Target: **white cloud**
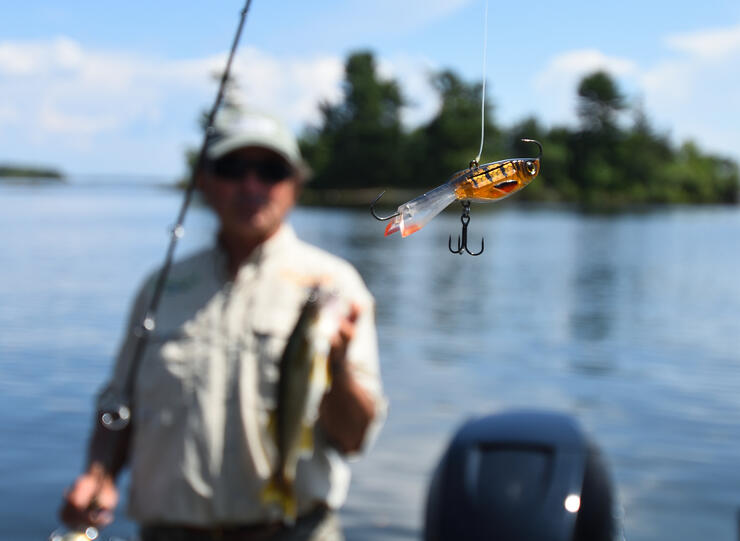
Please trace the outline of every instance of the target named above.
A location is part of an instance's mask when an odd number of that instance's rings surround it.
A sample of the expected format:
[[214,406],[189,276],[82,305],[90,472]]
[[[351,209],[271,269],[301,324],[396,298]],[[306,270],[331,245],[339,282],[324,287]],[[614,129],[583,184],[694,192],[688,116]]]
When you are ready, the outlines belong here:
[[[13,124],[35,142],[47,142],[58,137],[93,137],[155,116],[163,96],[163,85],[174,88],[184,85],[193,89],[204,89],[206,85],[193,81],[202,81],[203,66],[194,65],[185,70],[178,62],[170,64],[113,53],[85,50],[71,39],[63,37],[45,41],[0,43],[0,88],[6,99],[5,107],[15,114],[0,117],[0,123]],[[60,142],[63,146],[70,140],[61,138]]]
[[629,78],[637,74],[637,65],[632,60],[608,55],[596,49],[582,49],[561,53],[551,58],[543,70],[534,79],[534,86],[540,111],[544,111],[544,118],[551,123],[566,123],[572,121],[575,115],[577,85],[583,77],[597,70],[603,70],[618,78]]
[[432,61],[425,57],[414,56],[403,54],[399,54],[392,57],[378,59],[378,72],[381,77],[398,81],[407,104],[401,111],[402,122],[409,127],[414,127],[428,120],[438,111],[440,104],[439,96],[430,83],[430,76],[441,68]]
[[[668,47],[678,52],[679,56],[660,62],[651,68],[644,70],[641,76],[641,82],[648,95],[663,97],[656,105],[677,107],[691,104],[700,105],[700,100],[709,98],[713,93],[723,93],[728,90],[735,93],[739,90],[738,85],[737,67],[740,60],[740,25],[722,29],[704,30],[669,36],[664,40]],[[731,98],[726,105],[730,106],[738,100]],[[720,102],[710,101],[713,109]]]
[[234,74],[240,90],[237,94],[239,101],[250,106],[270,111],[290,124],[297,130],[307,123],[316,123],[319,119],[317,104],[321,101],[337,102],[342,97],[340,85],[344,75],[344,65],[341,57],[329,55],[318,56],[307,59],[299,56],[288,58],[277,58],[252,47],[243,49],[234,66]]
[[[85,48],[70,38],[63,37],[44,41],[0,42],[0,94],[7,98],[0,111],[0,158],[13,160],[39,156],[45,161],[59,160],[66,171],[129,172],[177,174],[182,165],[182,148],[199,144],[196,120],[199,111],[209,108],[215,96],[216,82],[213,76],[222,70],[226,59],[225,53],[204,58],[169,60]],[[344,57],[325,55],[278,57],[253,47],[243,47],[235,58],[233,73],[237,86],[235,96],[241,104],[269,111],[285,120],[297,131],[308,124],[317,125],[320,120],[317,104],[323,101],[335,103],[342,99]],[[434,67],[432,61],[422,58],[398,55],[392,58],[378,60],[380,75],[397,79],[410,102],[401,112],[405,121],[412,126],[431,117],[438,106],[438,100],[427,79]],[[142,148],[148,149],[148,155],[140,155]]]
[[740,53],[740,24],[726,28],[722,28],[703,30],[672,35],[665,38],[665,43],[671,48],[688,54],[706,59],[723,59]]
[[[212,104],[216,84],[211,75],[223,69],[226,53],[207,57],[175,60],[88,48],[65,36],[52,39],[31,41],[0,41],[0,160],[38,158],[69,171],[129,172],[179,174],[184,147],[198,145],[197,114]],[[550,125],[574,121],[576,87],[583,75],[602,68],[615,76],[624,92],[639,96],[656,127],[670,131],[677,139],[694,138],[707,148],[738,155],[734,122],[740,115],[737,93],[740,86],[740,25],[721,28],[665,37],[663,59],[647,65],[595,49],[569,50],[553,56],[532,80],[532,90],[521,87],[515,97],[495,95],[502,85],[494,85],[493,100],[518,100],[506,110],[536,107],[533,113]],[[240,101],[267,110],[287,120],[296,130],[319,121],[317,105],[322,100],[337,102],[342,96],[344,56],[329,54],[304,54],[299,51],[287,56],[276,56],[246,45],[239,50],[233,70],[240,84]],[[398,80],[410,104],[401,111],[407,125],[416,125],[432,116],[440,103],[428,80],[429,73],[438,68],[430,58],[402,53],[377,57],[380,75]],[[467,0],[438,0],[423,17],[428,19],[461,7]]]
[[585,49],[566,52],[551,59],[545,71],[541,76],[542,83],[549,83],[548,78],[554,75],[558,76],[562,75],[577,76],[600,69],[602,69],[617,75],[623,75],[631,73],[635,70],[635,65],[633,61],[617,57],[611,57],[595,49]]
[[46,132],[50,134],[79,135],[92,136],[102,131],[120,126],[120,119],[111,113],[104,116],[96,116],[76,114],[69,114],[57,109],[50,102],[42,103],[41,109],[37,117],[40,126]]
[[81,49],[75,42],[67,38],[62,37],[46,42],[10,42],[0,43],[0,75],[19,76],[32,76],[55,71],[63,71],[76,68],[80,64],[82,57]]
[[694,139],[709,150],[721,152],[740,159],[740,147],[733,133],[737,134],[737,120],[740,116],[740,73],[737,67],[740,63],[740,24],[730,27],[698,31],[666,37],[665,44],[679,54],[643,70],[640,77],[640,87],[644,89],[645,107],[665,129],[670,129],[676,140]]
[[[4,99],[0,112],[0,159],[27,160],[40,156],[43,161],[61,160],[60,166],[69,171],[78,171],[94,157],[99,165],[89,165],[99,171],[163,172],[175,174],[182,164],[179,158],[183,148],[197,140],[196,118],[199,111],[211,106],[217,85],[211,75],[223,69],[226,54],[185,60],[171,60],[89,49],[66,37],[41,41],[0,42],[0,94]],[[320,99],[335,101],[341,97],[340,82],[343,76],[343,62],[339,57],[325,56],[278,58],[252,48],[243,48],[235,60],[234,73],[241,85],[241,101],[258,108],[271,110],[296,127],[317,119],[316,105]],[[139,148],[143,140],[146,148],[151,148],[150,157],[132,160],[126,148]],[[162,156],[172,156],[178,162],[162,163]],[[116,156],[98,156],[115,148]]]
[[669,133],[677,143],[687,139],[697,140],[704,148],[740,158],[740,147],[731,133],[737,133],[736,123],[740,115],[740,102],[737,98],[740,88],[740,24],[728,27],[667,36],[664,40],[668,50],[652,65],[644,65],[629,59],[612,56],[596,49],[567,51],[554,56],[533,80],[538,106],[538,116],[552,124],[571,123],[575,120],[576,100],[576,86],[582,77],[597,69],[602,69],[615,76],[621,89],[631,97],[640,99],[652,122],[658,130]]

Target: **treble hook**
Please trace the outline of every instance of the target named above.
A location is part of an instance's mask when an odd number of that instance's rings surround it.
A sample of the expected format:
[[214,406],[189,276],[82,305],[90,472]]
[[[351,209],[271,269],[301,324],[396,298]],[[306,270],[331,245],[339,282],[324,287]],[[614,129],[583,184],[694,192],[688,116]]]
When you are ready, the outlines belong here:
[[462,254],[464,250],[466,252],[472,256],[479,256],[484,250],[484,239],[481,240],[481,250],[476,253],[470,251],[467,245],[467,231],[470,218],[469,212],[470,208],[470,201],[466,200],[461,202],[463,209],[461,217],[462,227],[462,234],[458,238],[458,245],[457,250],[453,250],[451,244],[451,235],[449,236],[448,243],[449,251],[455,254]]
[[386,221],[394,218],[400,215],[398,211],[391,215],[384,217],[378,216],[374,211],[375,205],[380,198],[384,195],[385,191],[382,191],[373,201],[370,205],[370,211],[372,215],[376,220],[381,221]]

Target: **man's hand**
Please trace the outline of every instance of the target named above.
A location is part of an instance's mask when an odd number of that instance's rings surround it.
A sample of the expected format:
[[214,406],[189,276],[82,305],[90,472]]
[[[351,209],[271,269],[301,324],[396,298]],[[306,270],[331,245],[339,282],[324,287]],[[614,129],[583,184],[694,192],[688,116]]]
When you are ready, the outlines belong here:
[[360,308],[356,304],[352,304],[348,315],[341,319],[338,330],[331,342],[331,348],[329,354],[329,362],[333,374],[345,370],[347,362],[347,350],[350,342],[354,336],[356,322],[360,314]]
[[332,374],[332,383],[330,391],[325,395],[320,407],[320,422],[326,433],[339,450],[345,453],[354,452],[360,449],[366,431],[374,416],[374,405],[370,396],[355,380],[348,368],[347,352],[348,346],[354,335],[356,322],[360,314],[360,308],[353,304],[348,315],[341,321],[339,329],[332,342],[329,358]]
[[112,477],[104,472],[101,467],[93,465],[89,471],[79,476],[73,486],[65,492],[63,504],[60,510],[60,518],[69,528],[77,528],[91,526],[101,528],[113,522],[113,513],[118,501],[118,492]]

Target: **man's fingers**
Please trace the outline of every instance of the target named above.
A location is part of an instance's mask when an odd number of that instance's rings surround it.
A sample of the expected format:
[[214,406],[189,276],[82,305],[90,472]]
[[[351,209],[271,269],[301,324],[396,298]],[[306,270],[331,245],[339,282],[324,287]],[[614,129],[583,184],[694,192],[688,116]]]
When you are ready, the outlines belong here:
[[347,345],[354,335],[355,329],[355,325],[360,313],[360,309],[359,306],[353,303],[350,307],[350,311],[340,322],[337,333],[332,342],[332,346],[338,349],[342,349],[346,350]]
[[95,506],[105,510],[111,510],[115,508],[118,502],[118,493],[115,485],[109,482],[104,482],[96,496]]
[[350,307],[349,313],[340,322],[338,330],[332,340],[332,347],[329,355],[331,364],[336,369],[342,367],[346,361],[347,348],[355,333],[355,325],[361,310],[357,304],[353,303]]
[[350,310],[348,316],[347,314],[347,319],[352,323],[354,324],[357,320],[360,314],[361,310],[360,306],[356,303],[352,303],[350,307]]
[[117,504],[118,494],[114,484],[91,475],[82,475],[71,488],[66,491],[63,505],[60,511],[60,517],[64,523],[71,527],[89,526],[104,527],[113,521],[113,510]]
[[346,317],[341,322],[339,328],[340,335],[341,335],[345,342],[349,342],[354,335],[355,325],[360,313],[360,307],[354,303],[350,306],[350,310]]
[[79,509],[84,509],[88,507],[94,498],[98,488],[98,482],[89,476],[81,476],[67,492],[67,499],[71,505]]

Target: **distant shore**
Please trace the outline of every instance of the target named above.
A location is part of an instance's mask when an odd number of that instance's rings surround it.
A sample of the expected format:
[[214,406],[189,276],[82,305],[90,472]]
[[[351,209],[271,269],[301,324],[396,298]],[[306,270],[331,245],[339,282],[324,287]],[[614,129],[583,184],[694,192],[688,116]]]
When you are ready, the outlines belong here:
[[21,183],[43,181],[60,181],[64,180],[64,175],[59,171],[53,168],[20,166],[16,165],[0,164],[0,182]]
[[[315,189],[306,186],[302,191],[299,202],[303,205],[310,206],[363,207],[369,208],[371,202],[376,199],[383,190],[379,188],[330,189]],[[378,206],[383,209],[390,208],[395,209],[398,205],[415,197],[421,195],[422,191],[410,189],[389,189],[384,194]]]

